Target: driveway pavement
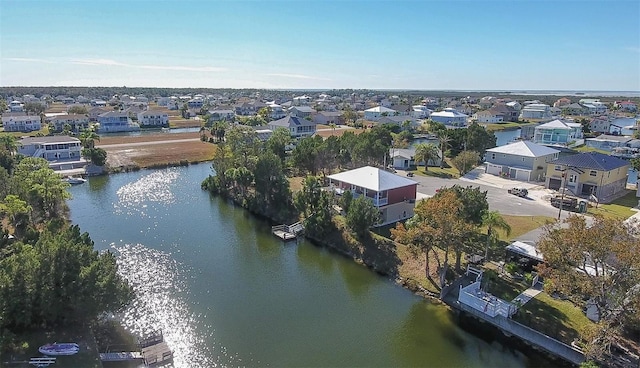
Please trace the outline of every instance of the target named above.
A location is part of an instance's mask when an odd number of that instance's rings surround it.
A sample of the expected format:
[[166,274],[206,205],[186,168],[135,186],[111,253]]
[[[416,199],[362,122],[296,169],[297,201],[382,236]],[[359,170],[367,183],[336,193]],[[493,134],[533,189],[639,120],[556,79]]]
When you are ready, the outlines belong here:
[[[487,198],[490,210],[494,210],[506,215],[527,216],[547,216],[555,218],[558,216],[558,209],[549,204],[549,197],[552,192],[543,188],[539,183],[525,183],[509,180],[484,173],[484,167],[478,167],[460,179],[448,179],[424,176],[417,174],[411,178],[419,183],[418,188],[419,196],[429,197],[434,195],[438,189],[455,185],[479,187],[483,191],[487,191]],[[507,189],[514,186],[526,187],[529,191],[528,197],[522,198],[508,193]],[[406,176],[406,171],[398,170],[397,175]],[[567,213],[563,211],[562,219],[566,217]]]

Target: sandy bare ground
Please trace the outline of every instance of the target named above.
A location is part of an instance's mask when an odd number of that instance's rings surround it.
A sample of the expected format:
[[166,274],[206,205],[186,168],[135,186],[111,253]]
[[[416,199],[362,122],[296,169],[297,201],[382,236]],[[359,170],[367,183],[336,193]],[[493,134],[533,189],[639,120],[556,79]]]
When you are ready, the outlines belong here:
[[212,160],[216,145],[200,141],[200,132],[193,133],[160,133],[151,135],[131,136],[103,137],[100,141],[96,142],[96,146],[105,149],[107,153],[107,163],[112,168],[133,166],[146,167],[157,165],[176,163],[183,161],[196,162]]

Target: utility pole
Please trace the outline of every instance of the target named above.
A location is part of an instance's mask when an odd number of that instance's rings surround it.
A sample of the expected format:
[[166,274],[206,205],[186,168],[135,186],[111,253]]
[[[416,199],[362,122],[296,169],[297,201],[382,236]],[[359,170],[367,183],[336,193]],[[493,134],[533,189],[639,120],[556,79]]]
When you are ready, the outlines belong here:
[[562,173],[561,194],[561,199],[560,199],[558,216],[557,220],[560,221],[561,217],[562,210],[564,203],[564,197],[566,189],[566,185],[567,177],[566,179],[567,171],[568,167],[566,165],[565,168]]

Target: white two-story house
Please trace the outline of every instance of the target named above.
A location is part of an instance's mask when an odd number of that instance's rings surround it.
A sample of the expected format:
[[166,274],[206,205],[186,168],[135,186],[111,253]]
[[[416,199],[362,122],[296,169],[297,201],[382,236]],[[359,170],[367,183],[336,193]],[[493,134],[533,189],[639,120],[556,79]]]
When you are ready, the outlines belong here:
[[116,132],[139,131],[139,125],[133,122],[126,112],[117,111],[113,111],[102,114],[98,116],[99,127],[98,132],[101,133]]
[[36,131],[41,129],[41,120],[39,116],[32,116],[27,115],[23,116],[10,116],[2,117],[2,121],[4,128],[5,132],[27,132]]
[[141,112],[137,114],[138,122],[140,126],[151,127],[169,127],[169,118],[167,113],[159,110],[147,110]]
[[60,115],[56,116],[51,119],[51,123],[55,126],[56,131],[60,131],[64,130],[65,125],[70,125],[71,131],[78,132],[84,129],[88,129],[89,125],[89,117],[85,115],[75,114],[69,114],[67,115]]

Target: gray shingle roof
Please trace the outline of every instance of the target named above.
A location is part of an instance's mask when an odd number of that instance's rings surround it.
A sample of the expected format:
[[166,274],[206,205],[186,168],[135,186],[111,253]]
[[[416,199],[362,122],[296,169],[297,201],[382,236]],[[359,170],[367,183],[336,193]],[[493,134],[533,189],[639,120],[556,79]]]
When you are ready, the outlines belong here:
[[625,160],[596,152],[587,152],[564,157],[558,159],[550,162],[550,164],[557,165],[567,165],[579,168],[603,171],[610,171],[614,169],[629,166],[629,162]]

